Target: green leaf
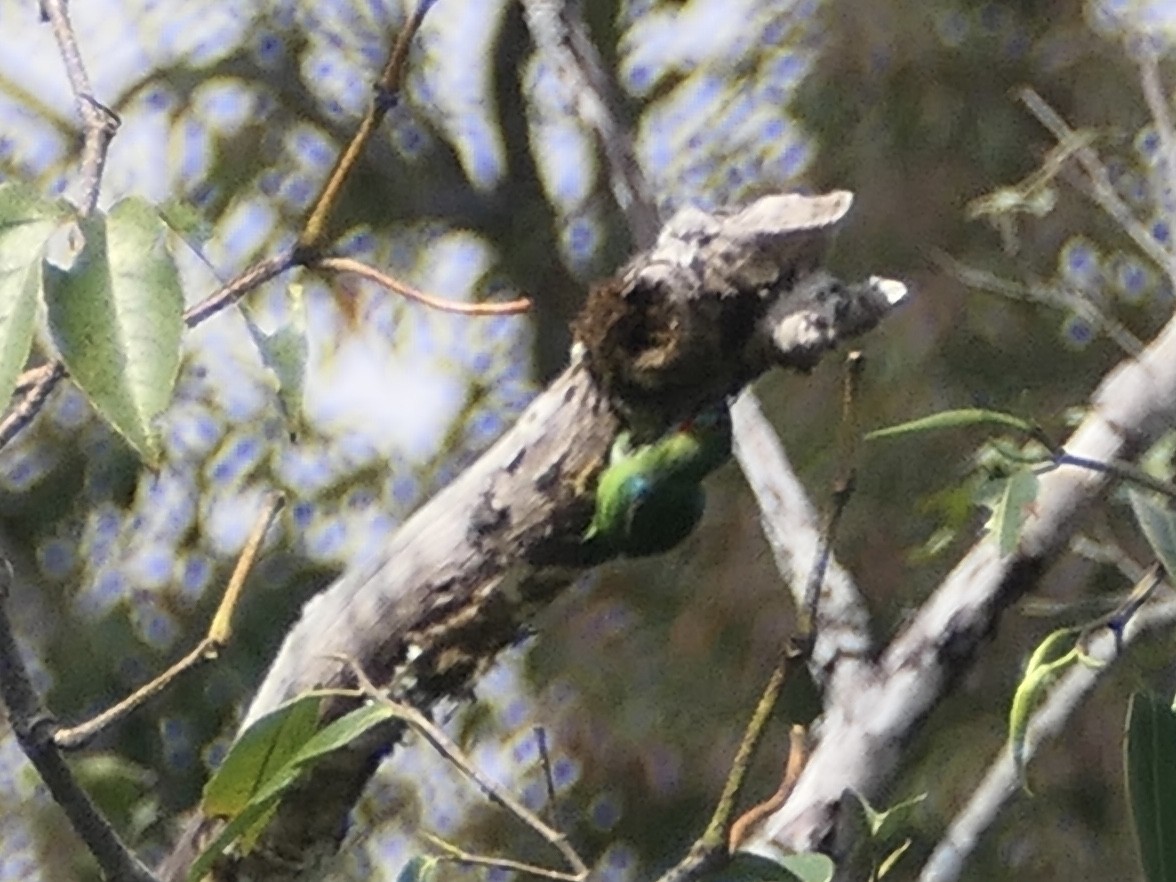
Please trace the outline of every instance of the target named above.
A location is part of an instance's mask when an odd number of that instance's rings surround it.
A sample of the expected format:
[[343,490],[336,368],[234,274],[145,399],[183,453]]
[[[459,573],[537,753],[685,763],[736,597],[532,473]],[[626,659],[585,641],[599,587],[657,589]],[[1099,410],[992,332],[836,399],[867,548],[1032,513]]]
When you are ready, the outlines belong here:
[[785,856],[778,861],[746,852],[737,852],[725,866],[712,876],[708,875],[703,878],[715,882],[797,882],[829,882],[835,866],[827,856],[817,853],[794,854]]
[[187,877],[188,882],[201,882],[210,872],[214,864],[234,842],[240,839],[260,822],[264,823],[276,808],[280,798],[280,792],[263,801],[259,800],[250,804],[239,814],[233,818],[205,848],[191,865]]
[[201,806],[207,816],[232,818],[240,814],[254,798],[302,749],[318,728],[318,716],[322,695],[310,694],[287,703],[260,718],[242,733],[230,749],[223,762],[204,787]]
[[814,852],[789,855],[784,857],[781,861],[782,866],[803,882],[831,882],[836,867],[831,858],[823,854]]
[[43,286],[42,263],[46,243],[63,220],[71,214],[71,207],[62,200],[46,200],[33,188],[22,184],[0,184],[0,401],[7,402],[15,386],[17,377],[27,361],[34,332],[37,303]]
[[861,805],[871,839],[880,843],[892,838],[909,824],[914,811],[926,798],[926,794],[921,794],[898,803],[885,810],[876,810],[862,794],[852,791],[854,795]]
[[128,199],[116,204],[108,216],[96,215],[78,221],[84,245],[68,272],[47,264],[45,268],[45,292],[50,328],[60,353],[73,378],[99,412],[150,464],[159,461],[159,440],[153,422],[169,403],[179,367],[183,304],[178,272],[167,246],[167,229],[153,207],[141,199]]
[[320,730],[301,747],[293,761],[301,767],[320,757],[349,744],[375,727],[395,716],[395,712],[385,704],[374,703],[364,705],[332,722]]
[[1043,692],[1062,670],[1080,660],[1080,653],[1076,643],[1076,635],[1080,629],[1064,628],[1053,631],[1043,639],[1030,658],[1023,678],[1015,691],[1010,710],[1009,723],[1009,747],[1018,777],[1026,791],[1029,791],[1025,770],[1024,743],[1032,712]]
[[907,839],[884,858],[879,865],[876,875],[876,879],[880,880],[887,875],[906,852],[912,844],[913,840]]
[[1154,695],[1137,691],[1131,698],[1127,718],[1124,758],[1128,798],[1139,849],[1141,865],[1148,882],[1176,882],[1176,713]]
[[186,242],[196,253],[210,239],[213,231],[212,227],[202,213],[190,202],[178,197],[171,197],[158,206],[158,211],[162,221]]
[[1038,485],[1037,475],[1031,471],[1023,469],[1012,474],[1005,482],[1004,490],[994,508],[989,523],[990,528],[998,543],[999,553],[1003,557],[1015,552],[1024,522],[1036,498]]
[[1032,435],[1037,429],[1033,423],[1012,415],[1001,412],[981,409],[961,409],[937,413],[912,421],[884,428],[869,433],[864,437],[868,440],[893,437],[920,432],[976,425],[997,425],[1018,430]]
[[1149,544],[1171,579],[1176,579],[1176,513],[1152,493],[1131,489],[1129,493],[1130,503],[1140,528]]
[[422,856],[416,856],[408,861],[397,876],[397,882],[432,882],[439,861],[436,857]]
[[291,316],[287,324],[272,333],[266,333],[259,327],[249,314],[245,312],[246,326],[259,352],[263,362],[276,379],[279,402],[291,434],[295,436],[301,431],[303,423],[303,409],[302,405],[306,365],[308,357],[308,343],[306,334],[304,298],[300,286],[290,286]]
[[[350,743],[376,726],[396,715],[392,709],[382,704],[364,705],[315,732],[321,693],[309,693],[260,718],[239,738],[215,776],[206,787],[201,806],[206,814],[226,816],[232,818],[193,864],[188,877],[191,882],[199,882],[221,855],[234,843],[241,842],[246,852],[251,848],[276,810],[282,795],[312,761]],[[242,755],[234,760],[234,770],[221,784],[213,785],[240,749]],[[229,812],[212,810],[209,806],[236,809]]]

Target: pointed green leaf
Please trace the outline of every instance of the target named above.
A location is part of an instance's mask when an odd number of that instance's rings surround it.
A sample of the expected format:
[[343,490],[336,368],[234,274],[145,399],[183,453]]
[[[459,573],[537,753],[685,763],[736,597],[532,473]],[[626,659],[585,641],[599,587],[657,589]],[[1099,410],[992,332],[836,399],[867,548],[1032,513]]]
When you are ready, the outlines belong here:
[[397,876],[397,882],[432,882],[438,862],[438,858],[425,856],[416,856],[408,861]]
[[266,333],[255,323],[249,313],[245,312],[246,326],[261,356],[263,362],[276,378],[279,401],[291,435],[298,435],[303,425],[303,410],[302,405],[308,349],[305,322],[305,307],[301,289],[297,286],[291,286],[291,317],[287,324],[272,333]]
[[262,790],[281,768],[287,765],[313,735],[318,727],[318,715],[322,696],[314,693],[290,701],[260,718],[238,737],[222,763],[206,784],[203,793],[201,808],[207,816],[231,818],[241,813],[258,792]]
[[1080,654],[1076,645],[1076,635],[1079,629],[1063,628],[1050,633],[1038,646],[1030,658],[1023,679],[1017,686],[1010,709],[1009,724],[1009,747],[1016,771],[1023,787],[1028,791],[1024,753],[1025,739],[1032,712],[1043,692],[1063,669],[1079,661]]
[[905,827],[909,825],[913,813],[926,798],[926,794],[921,794],[898,803],[884,810],[876,810],[865,797],[853,790],[855,798],[860,802],[871,838],[877,842],[884,842],[893,837]]
[[7,402],[29,355],[35,325],[36,309],[42,286],[42,261],[46,243],[63,220],[71,214],[71,207],[62,200],[46,200],[34,189],[24,185],[7,183],[0,186],[0,401]]
[[813,852],[788,855],[781,859],[782,866],[803,882],[831,882],[836,867],[830,857],[820,853]]
[[158,460],[159,443],[153,422],[169,403],[179,366],[183,302],[177,269],[167,246],[167,229],[150,203],[137,199],[126,199],[115,206],[108,216],[96,215],[78,222],[85,245],[69,271],[45,266],[45,292],[51,333],[70,374],[101,415],[151,464]]
[[883,879],[893,868],[910,847],[912,844],[913,840],[907,839],[887,855],[880,863],[875,877],[879,880]]
[[747,852],[738,852],[731,856],[730,861],[714,874],[703,875],[704,882],[798,882],[828,882],[832,875],[821,875],[826,867],[822,857],[832,867],[831,861],[824,855],[815,854],[787,855],[778,861]]
[[1005,487],[992,513],[989,524],[992,532],[996,538],[1001,557],[1005,557],[1015,551],[1020,537],[1020,533],[1026,518],[1036,498],[1038,483],[1036,473],[1023,469],[1012,474],[1005,482]]
[[[381,704],[364,705],[315,732],[321,693],[309,693],[260,718],[241,736],[205,789],[202,808],[206,814],[230,817],[230,821],[200,855],[189,872],[189,880],[199,880],[228,848],[239,841],[244,852],[251,848],[276,809],[282,795],[314,760],[348,744],[395,714],[388,706]],[[231,760],[234,768],[225,774]]]
[[1176,882],[1176,713],[1154,695],[1138,692],[1132,696],[1129,707],[1124,753],[1128,798],[1139,848],[1141,864],[1148,882]]
[[187,878],[188,882],[200,882],[208,875],[214,864],[234,842],[241,838],[260,821],[264,822],[265,818],[277,807],[281,793],[272,795],[268,801],[257,801],[252,803],[225,825],[214,839],[203,850],[189,868]]
[[349,744],[376,726],[394,717],[394,711],[386,705],[377,703],[363,705],[325,726],[304,744],[293,760],[300,768],[308,765],[311,761]]
[[1153,494],[1137,490],[1132,488],[1129,492],[1130,503],[1140,528],[1149,544],[1171,579],[1176,579],[1176,513]]
[[937,413],[920,419],[873,431],[864,436],[868,440],[893,437],[919,432],[976,425],[997,425],[1018,430],[1030,434],[1036,432],[1036,427],[1028,421],[1002,412],[980,409],[961,409]]

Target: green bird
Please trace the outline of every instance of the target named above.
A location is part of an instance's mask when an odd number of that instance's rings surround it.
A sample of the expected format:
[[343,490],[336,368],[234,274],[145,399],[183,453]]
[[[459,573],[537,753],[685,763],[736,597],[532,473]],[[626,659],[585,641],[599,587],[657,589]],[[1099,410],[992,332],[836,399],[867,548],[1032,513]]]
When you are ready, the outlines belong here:
[[728,458],[731,452],[731,426],[726,404],[707,409],[691,420],[679,424],[653,442],[633,447],[629,432],[622,432],[613,444],[608,465],[598,481],[594,516],[584,539],[602,542],[615,552],[633,557],[659,554],[673,547],[688,535],[701,519],[705,505],[705,495],[701,481]]

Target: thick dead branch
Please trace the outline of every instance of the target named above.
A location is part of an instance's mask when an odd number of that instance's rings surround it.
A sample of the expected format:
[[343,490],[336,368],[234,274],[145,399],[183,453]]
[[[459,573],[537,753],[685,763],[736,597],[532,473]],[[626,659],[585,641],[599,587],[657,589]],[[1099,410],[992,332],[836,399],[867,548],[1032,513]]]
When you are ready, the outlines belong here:
[[[827,231],[850,207],[850,193],[816,197],[770,196],[735,214],[710,215],[692,208],[672,218],[653,248],[633,259],[620,275],[594,292],[576,327],[579,342],[571,366],[534,400],[515,426],[474,464],[391,536],[383,552],[347,573],[310,603],[290,633],[250,708],[244,726],[308,688],[351,686],[349,670],[337,658],[352,658],[398,701],[426,711],[442,697],[463,695],[500,650],[518,639],[521,625],[583,570],[598,563],[581,540],[592,516],[594,482],[622,422],[654,433],[695,408],[715,403],[775,363],[806,369],[843,338],[872,328],[906,289],[881,279],[849,286],[816,269]],[[223,878],[313,878],[338,845],[349,809],[381,757],[390,750],[400,732],[391,727],[326,759],[281,806],[262,843],[239,867],[224,867]],[[164,877],[179,879],[201,834],[194,827],[169,860]],[[332,718],[352,708],[341,698],[327,712]]]

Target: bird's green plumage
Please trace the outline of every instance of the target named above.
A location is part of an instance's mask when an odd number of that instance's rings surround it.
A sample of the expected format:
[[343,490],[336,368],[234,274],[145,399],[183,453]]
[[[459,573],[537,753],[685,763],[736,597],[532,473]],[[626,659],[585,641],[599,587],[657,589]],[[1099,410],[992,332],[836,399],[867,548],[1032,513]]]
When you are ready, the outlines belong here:
[[614,552],[632,556],[643,556],[664,552],[687,536],[701,518],[705,502],[701,481],[729,457],[731,449],[730,423],[726,405],[703,412],[694,419],[680,424],[653,442],[633,447],[628,432],[622,433],[614,443],[608,465],[598,481],[594,517],[584,539],[606,543]]

